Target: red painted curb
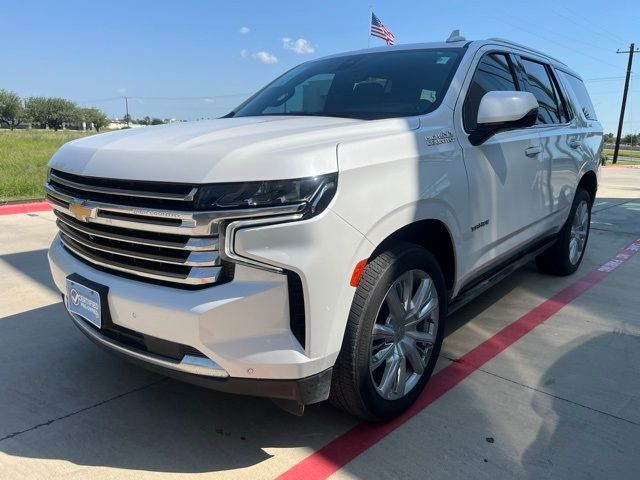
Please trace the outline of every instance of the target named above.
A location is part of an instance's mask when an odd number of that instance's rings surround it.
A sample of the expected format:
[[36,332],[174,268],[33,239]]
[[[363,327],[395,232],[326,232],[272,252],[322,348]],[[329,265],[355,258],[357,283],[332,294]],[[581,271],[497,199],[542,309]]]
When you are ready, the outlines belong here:
[[51,210],[51,206],[45,201],[37,202],[23,203],[4,205],[0,206],[0,216],[5,215],[17,214],[22,213],[29,213],[36,212],[47,211]]
[[640,237],[603,265],[562,290],[495,334],[484,342],[444,368],[432,377],[426,389],[413,406],[401,416],[386,423],[361,423],[332,441],[297,464],[276,479],[281,480],[324,480],[405,423],[518,340],[605,278],[613,271],[640,251]]

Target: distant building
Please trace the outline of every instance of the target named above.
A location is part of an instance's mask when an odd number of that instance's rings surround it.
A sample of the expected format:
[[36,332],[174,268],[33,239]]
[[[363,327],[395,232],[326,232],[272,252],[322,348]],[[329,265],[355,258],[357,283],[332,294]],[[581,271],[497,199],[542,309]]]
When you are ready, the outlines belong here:
[[115,119],[108,124],[106,128],[111,130],[127,128],[127,127],[131,128],[135,128],[144,127],[145,125],[134,123],[130,123],[128,126],[126,122],[125,122],[121,120]]

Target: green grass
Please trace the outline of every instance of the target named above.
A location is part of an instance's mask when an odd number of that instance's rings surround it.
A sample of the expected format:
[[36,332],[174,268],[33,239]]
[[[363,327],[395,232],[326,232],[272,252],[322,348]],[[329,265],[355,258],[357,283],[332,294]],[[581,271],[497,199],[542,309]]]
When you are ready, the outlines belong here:
[[[626,150],[620,149],[619,154],[619,156],[634,158],[640,158],[640,151],[632,150]],[[608,149],[604,149],[603,153],[611,158],[613,158],[614,150]]]
[[66,142],[92,134],[88,132],[69,131],[27,130],[19,130],[11,131],[2,129],[0,133],[0,201],[39,198],[44,197],[43,188],[46,178],[46,164],[55,151]]

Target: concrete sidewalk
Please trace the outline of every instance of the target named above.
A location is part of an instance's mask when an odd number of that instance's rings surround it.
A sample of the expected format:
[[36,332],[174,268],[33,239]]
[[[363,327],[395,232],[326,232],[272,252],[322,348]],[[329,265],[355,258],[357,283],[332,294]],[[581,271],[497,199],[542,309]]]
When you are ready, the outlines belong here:
[[[0,461],[0,479],[243,478],[274,478],[356,424],[354,420],[324,404],[312,406],[301,419],[285,413],[266,400],[226,395],[167,380],[130,365],[96,348],[71,325],[49,276],[45,250],[56,232],[52,213],[0,216]],[[385,438],[334,474],[332,478],[537,478],[638,478],[640,463],[640,299],[640,256],[636,256]],[[640,235],[640,169],[605,169],[592,221],[592,231],[583,265],[574,276],[561,278],[540,275],[531,265],[519,271],[449,318],[439,369],[447,365],[564,288],[598,267]]]

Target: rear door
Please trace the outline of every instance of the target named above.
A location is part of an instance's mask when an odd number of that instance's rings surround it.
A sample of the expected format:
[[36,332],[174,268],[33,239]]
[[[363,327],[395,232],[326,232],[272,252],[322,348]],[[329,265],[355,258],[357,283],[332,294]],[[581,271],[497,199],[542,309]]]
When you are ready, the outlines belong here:
[[466,273],[470,276],[493,265],[508,254],[517,250],[538,234],[539,220],[545,213],[546,201],[544,187],[547,181],[539,136],[535,128],[521,128],[497,133],[480,146],[473,146],[467,137],[477,126],[477,111],[482,98],[488,91],[506,91],[523,90],[522,80],[516,74],[514,58],[510,53],[486,46],[481,49],[476,56],[471,78],[465,80],[455,111],[455,123],[459,141],[463,149],[465,166],[467,171],[470,203],[467,214],[468,224],[461,229],[466,232],[466,246],[470,261]]
[[544,190],[543,201],[543,212],[553,226],[558,227],[563,224],[572,203],[578,179],[580,150],[583,140],[576,123],[575,117],[566,100],[553,68],[543,60],[522,55],[518,58],[525,87],[529,91],[535,95],[540,106],[535,128],[540,137],[542,149],[540,161],[548,167],[545,172],[547,178],[541,179]]
[[555,69],[556,76],[560,82],[561,91],[571,114],[571,130],[569,140],[572,144],[580,166],[580,176],[587,169],[597,170],[599,166],[600,156],[602,152],[602,125],[598,122],[595,110],[586,88],[582,80],[573,74],[559,69]]

